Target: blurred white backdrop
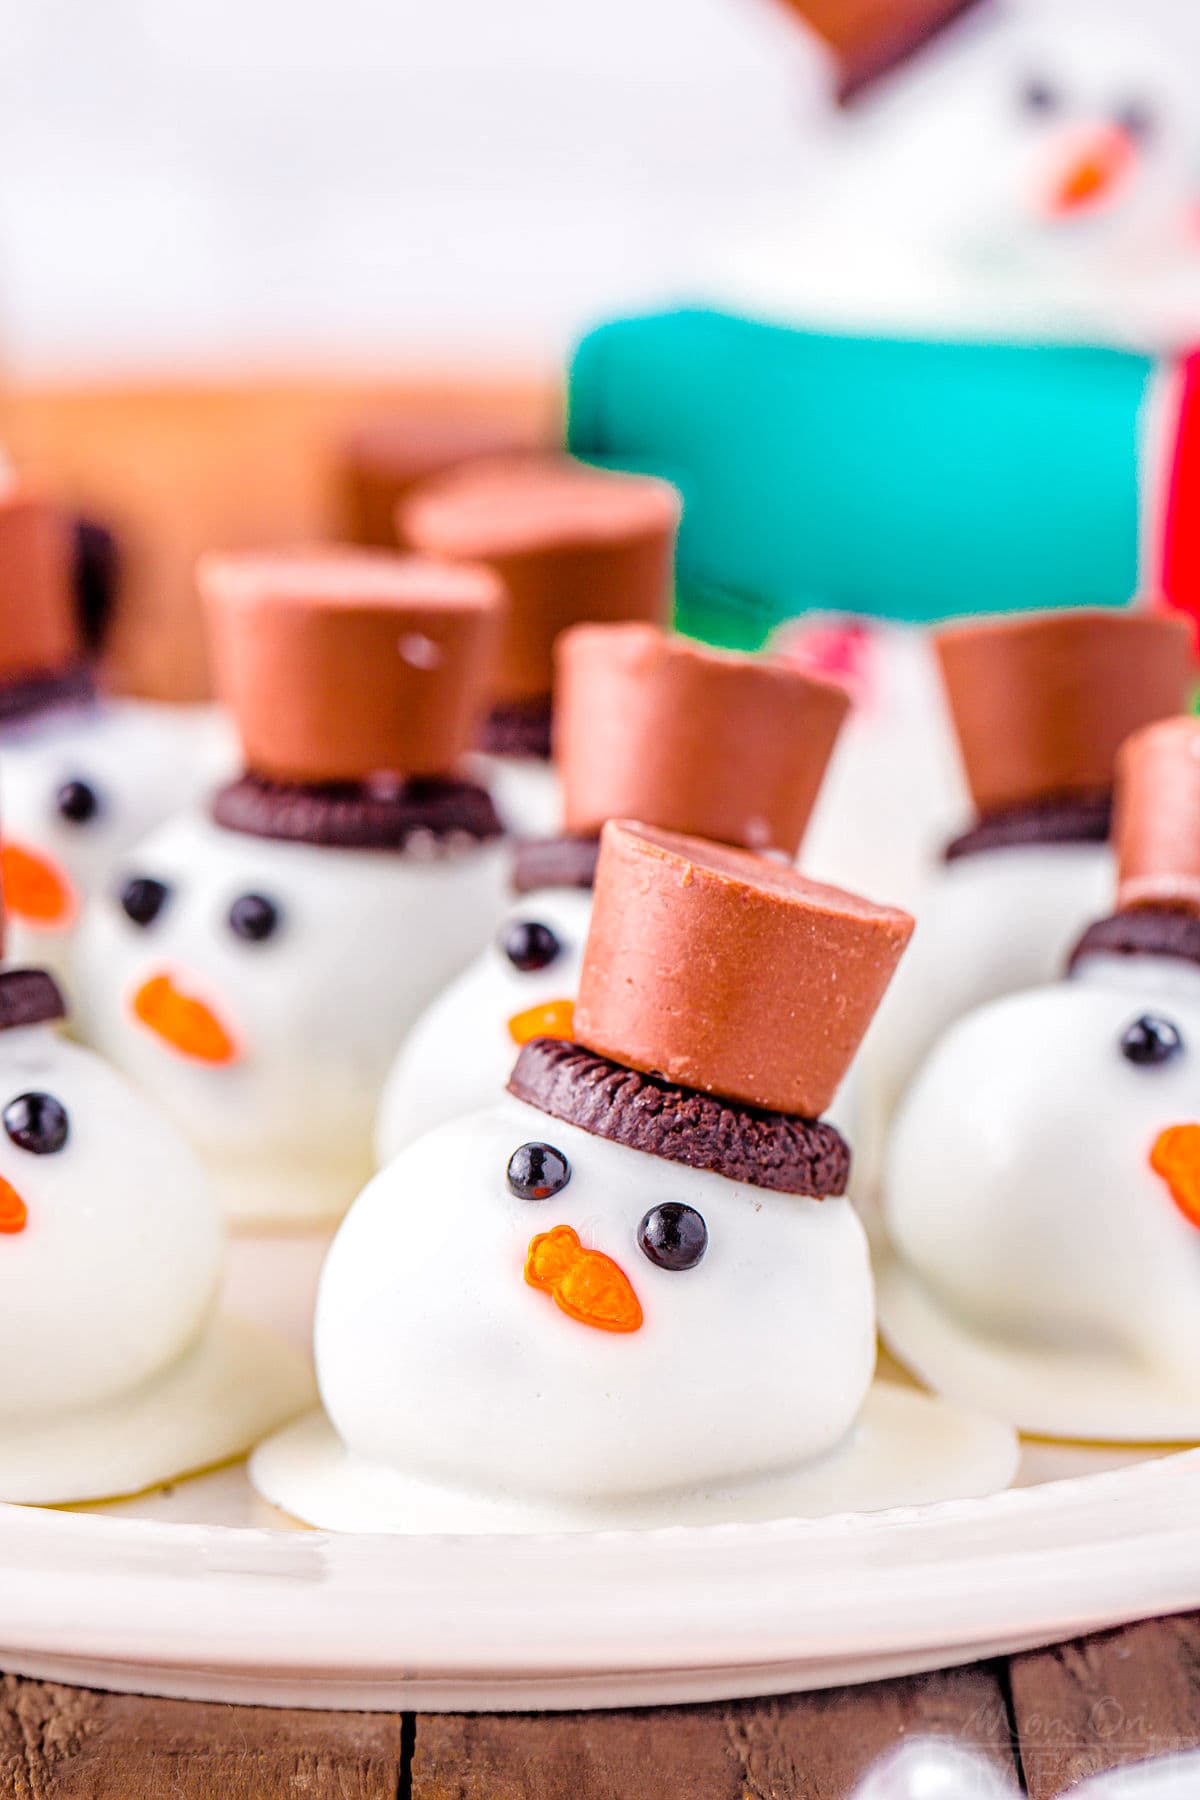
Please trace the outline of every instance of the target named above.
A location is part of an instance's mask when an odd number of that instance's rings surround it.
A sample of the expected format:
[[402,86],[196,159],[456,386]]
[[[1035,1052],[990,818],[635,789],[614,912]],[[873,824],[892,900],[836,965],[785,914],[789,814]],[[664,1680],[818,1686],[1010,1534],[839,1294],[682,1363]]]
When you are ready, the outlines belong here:
[[555,357],[579,327],[608,311],[687,290],[720,243],[792,207],[825,62],[787,13],[766,0],[510,0],[52,0],[0,0],[0,356],[21,372],[282,363],[313,355],[343,363],[434,353]]
[[[358,0],[0,0],[0,358],[17,374],[84,374],[477,360],[554,363],[591,320],[632,307],[715,293],[793,316],[878,322],[968,328],[979,319],[1022,314],[1038,282],[1087,298],[1112,286],[1115,336],[1147,299],[1122,292],[1125,226],[1148,237],[1135,205],[1111,209],[1119,234],[1106,242],[1107,220],[1072,223],[1049,258],[1041,226],[1025,246],[1012,183],[1034,138],[1088,125],[1088,107],[1148,96],[1155,116],[1137,159],[1177,214],[1192,205],[1196,227],[1169,271],[1133,258],[1187,325],[1200,303],[1200,114],[1191,102],[1200,68],[1199,0],[985,0],[922,61],[840,118],[830,114],[828,58],[778,0]],[[1065,95],[1063,119],[1018,116],[1022,30],[1045,13],[1056,20],[1045,70]]]

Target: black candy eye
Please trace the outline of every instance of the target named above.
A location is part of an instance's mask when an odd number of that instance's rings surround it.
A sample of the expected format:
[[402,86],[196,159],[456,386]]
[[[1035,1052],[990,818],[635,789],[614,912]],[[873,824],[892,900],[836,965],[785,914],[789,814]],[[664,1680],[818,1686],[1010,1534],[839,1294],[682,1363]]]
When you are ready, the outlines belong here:
[[702,1260],[708,1245],[708,1231],[704,1218],[694,1207],[675,1202],[669,1202],[654,1207],[643,1218],[638,1229],[638,1245],[652,1263],[666,1270],[681,1271],[693,1268]]
[[1138,99],[1131,99],[1123,104],[1118,110],[1115,116],[1115,122],[1119,128],[1137,140],[1145,140],[1152,135],[1155,123],[1153,111],[1147,103]]
[[120,903],[128,918],[139,927],[148,927],[161,912],[169,897],[170,889],[163,883],[150,877],[134,876],[127,880],[121,890]]
[[501,938],[501,948],[514,967],[520,972],[534,972],[549,966],[560,954],[562,947],[560,940],[550,927],[538,921],[528,920],[515,920],[506,925]]
[[53,1154],[61,1150],[67,1142],[69,1131],[68,1115],[60,1101],[51,1094],[36,1091],[22,1094],[10,1101],[3,1111],[4,1128],[12,1142],[22,1149],[37,1155]]
[[229,926],[236,936],[249,942],[260,942],[270,937],[280,924],[280,911],[274,902],[262,895],[250,893],[238,897],[231,905],[228,916]]
[[1025,81],[1020,90],[1020,104],[1025,111],[1044,116],[1058,112],[1061,102],[1060,94],[1053,84],[1044,77],[1032,76]]
[[1176,1026],[1168,1020],[1151,1015],[1143,1015],[1127,1028],[1120,1041],[1121,1054],[1134,1066],[1159,1066],[1182,1052],[1184,1047],[1182,1038]]
[[71,779],[62,784],[57,790],[55,802],[58,813],[64,820],[73,824],[85,824],[94,818],[101,810],[101,801],[94,787],[82,779]]
[[520,1199],[543,1200],[558,1194],[570,1182],[571,1170],[569,1162],[560,1150],[547,1143],[529,1141],[514,1151],[507,1164],[507,1179],[510,1190]]

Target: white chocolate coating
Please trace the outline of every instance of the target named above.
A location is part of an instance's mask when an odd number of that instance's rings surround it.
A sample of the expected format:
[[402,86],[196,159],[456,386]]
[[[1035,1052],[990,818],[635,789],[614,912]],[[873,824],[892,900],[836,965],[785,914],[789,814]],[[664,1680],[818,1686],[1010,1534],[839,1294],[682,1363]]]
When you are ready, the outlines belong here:
[[[78,979],[81,1011],[88,1038],[164,1106],[209,1164],[231,1213],[245,1217],[337,1216],[370,1172],[372,1127],[379,1093],[396,1044],[427,1001],[485,939],[502,907],[505,850],[500,843],[455,848],[435,855],[341,850],[263,839],[219,828],[198,814],[174,818],[123,858],[114,886],[133,873],[166,883],[168,902],[149,926],[134,925],[110,893],[90,905],[80,932]],[[184,1055],[134,1016],[130,1000],[148,979],[162,973],[211,1010],[237,1045],[237,1060],[213,1065]],[[259,943],[236,937],[228,923],[231,902],[248,893],[270,898],[280,912],[278,929]]]
[[[69,904],[61,918],[47,923],[22,915],[8,895],[6,956],[10,962],[48,967],[70,987],[72,949],[80,906],[105,885],[118,859],[159,822],[190,804],[234,768],[234,736],[225,715],[216,707],[163,705],[136,701],[116,701],[59,709],[0,734],[0,805],[5,843],[47,859],[62,879]],[[60,788],[75,780],[90,785],[99,803],[93,816],[77,823],[63,817],[56,803]]]
[[858,1063],[861,1095],[857,1121],[855,1193],[867,1197],[874,1189],[886,1134],[907,1087],[933,1047],[955,1021],[988,1001],[1054,980],[1063,973],[1070,952],[1088,924],[1110,909],[1113,879],[1111,854],[1104,844],[1065,844],[1012,847],[978,852],[944,865],[931,879],[918,909],[915,934],[864,1042]]
[[[314,1329],[319,1386],[334,1427],[353,1454],[455,1484],[576,1499],[737,1480],[821,1455],[848,1431],[870,1383],[875,1355],[871,1277],[862,1229],[847,1203],[771,1194],[602,1141],[507,1096],[492,1108],[421,1137],[378,1175],[359,1198],[334,1241],[322,1277]],[[529,1239],[560,1224],[573,1225],[583,1244],[615,1259],[632,1282],[645,1314],[639,1331],[613,1334],[570,1318],[522,1276]],[[651,1206],[671,1198],[697,1207],[709,1228],[708,1250],[697,1268],[675,1272],[654,1267],[636,1244],[639,1222]],[[561,1193],[540,1203],[514,1197],[505,1178],[510,1155],[530,1140],[551,1143],[568,1158],[573,1174]]]
[[[384,1084],[376,1125],[376,1160],[381,1167],[412,1141],[440,1123],[493,1104],[503,1092],[519,1050],[508,1021],[529,1008],[557,999],[575,999],[591,910],[592,892],[578,889],[552,889],[523,895],[508,908],[490,943],[428,1006],[409,1032]],[[502,949],[507,928],[519,921],[538,922],[552,930],[561,947],[551,963],[539,970],[519,971]]]
[[[342,1224],[322,1273],[314,1331],[319,1383],[328,1416],[301,1421],[256,1451],[250,1474],[261,1495],[291,1514],[334,1529],[512,1531],[638,1526],[885,1506],[993,1490],[1011,1480],[1017,1459],[1012,1433],[885,1384],[872,1386],[875,1346],[872,1282],[863,1231],[847,1201],[773,1194],[598,1139],[507,1096],[492,1107],[422,1136],[373,1179]],[[585,1249],[613,1258],[634,1288],[643,1318],[637,1329],[614,1333],[569,1315],[523,1274],[531,1237],[570,1224]],[[669,1199],[697,1208],[708,1226],[707,1252],[694,1268],[672,1271],[653,1265],[637,1243],[642,1216]],[[551,1143],[570,1163],[570,1181],[541,1202],[515,1197],[505,1178],[510,1155],[525,1142]]]
[[[886,1163],[884,1213],[897,1261],[881,1277],[880,1313],[885,1339],[898,1355],[937,1390],[1044,1434],[1123,1442],[1200,1437],[1200,1237],[1149,1160],[1160,1131],[1200,1119],[1200,1009],[1192,982],[1166,995],[1160,966],[1149,971],[1145,992],[1096,980],[1063,982],[999,1000],[959,1021],[941,1040],[909,1090],[895,1123]],[[1159,1066],[1136,1066],[1121,1055],[1119,1044],[1128,1026],[1145,1012],[1172,1020],[1182,1035],[1185,1050]]]
[[0,1174],[27,1207],[24,1229],[0,1235],[0,1355],[8,1376],[0,1388],[0,1500],[35,1503],[79,1501],[126,1493],[242,1453],[260,1436],[307,1405],[312,1388],[303,1359],[265,1334],[214,1314],[224,1235],[219,1210],[195,1158],[171,1126],[102,1059],[41,1025],[0,1031],[0,1114],[22,1093],[51,1094],[66,1110],[69,1131],[62,1149],[40,1155],[21,1147],[0,1129]]
[[554,762],[537,757],[482,755],[476,757],[479,781],[489,788],[506,830],[516,837],[535,838],[548,837],[561,831],[562,800],[561,786]]
[[82,1408],[133,1388],[178,1356],[198,1337],[210,1315],[220,1271],[222,1236],[221,1219],[195,1160],[166,1122],[113,1070],[88,1051],[61,1039],[49,1025],[0,1031],[0,1112],[24,1092],[48,1092],[65,1107],[70,1125],[64,1148],[41,1156],[19,1147],[0,1129],[0,1176],[13,1185],[29,1211],[24,1230],[0,1237],[0,1359],[10,1378],[0,1385],[0,1421]]

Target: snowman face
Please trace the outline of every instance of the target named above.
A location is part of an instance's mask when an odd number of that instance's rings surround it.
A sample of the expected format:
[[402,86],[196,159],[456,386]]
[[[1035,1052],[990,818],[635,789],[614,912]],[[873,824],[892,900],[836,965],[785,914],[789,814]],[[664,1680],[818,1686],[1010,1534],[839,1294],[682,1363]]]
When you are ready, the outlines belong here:
[[504,1089],[521,1044],[538,1035],[570,1036],[571,1016],[591,910],[591,892],[581,890],[548,890],[525,895],[508,910],[491,942],[417,1020],[389,1074],[380,1105],[376,1131],[377,1160],[382,1165],[415,1138],[439,1123],[493,1103]]
[[10,932],[8,955],[43,966],[60,961],[85,899],[103,885],[117,858],[163,818],[189,803],[213,778],[230,753],[227,727],[215,710],[126,703],[65,711],[6,734],[0,746],[4,841],[0,857]]
[[875,1358],[872,1286],[863,1233],[848,1203],[768,1193],[595,1138],[507,1097],[492,1108],[433,1131],[410,1146],[363,1191],[335,1239],[321,1279],[315,1337],[319,1383],[332,1423],[350,1451],[372,1461],[466,1487],[584,1499],[733,1481],[814,1458],[846,1436],[870,1383]]
[[957,1019],[988,1001],[1056,979],[1085,927],[1108,910],[1113,881],[1111,855],[1105,845],[1065,844],[996,849],[962,857],[938,870],[917,909],[917,930],[864,1043],[860,1067],[862,1139],[855,1139],[865,1164],[873,1164],[882,1150],[882,1138],[906,1088],[939,1038]]
[[186,814],[165,825],[122,860],[110,891],[91,904],[80,935],[78,977],[82,1023],[91,1040],[159,1099],[218,1166],[226,1159],[314,1161],[334,1168],[365,1165],[377,1096],[395,1046],[419,1009],[485,936],[499,908],[504,853],[494,845],[434,857],[321,848],[225,831],[200,816]]
[[0,1031],[0,1356],[9,1375],[0,1390],[0,1421],[80,1410],[136,1387],[178,1357],[199,1334],[209,1315],[219,1273],[222,1233],[216,1208],[186,1147],[154,1111],[98,1057],[57,1037],[48,1025]]
[[[1069,8],[1051,9],[1041,18],[1015,22],[1007,13],[947,41],[886,87],[864,110],[867,152],[857,173],[869,222],[891,236],[902,221],[907,242],[991,283],[1008,277],[1067,275],[1075,268],[1125,280],[1188,251],[1197,136],[1185,84],[1195,51],[1194,26],[1179,17],[1182,42],[1171,44],[1142,19],[1106,23]],[[1139,256],[1136,269],[1125,265],[1122,254]]]
[[1193,993],[1170,999],[1153,986],[1140,1001],[1131,991],[1072,981],[1011,997],[970,1015],[945,1036],[922,1070],[898,1117],[888,1159],[885,1196],[887,1224],[901,1260],[940,1306],[978,1334],[1052,1353],[1061,1350],[1134,1360],[1196,1389],[1200,1358],[1200,1009]]

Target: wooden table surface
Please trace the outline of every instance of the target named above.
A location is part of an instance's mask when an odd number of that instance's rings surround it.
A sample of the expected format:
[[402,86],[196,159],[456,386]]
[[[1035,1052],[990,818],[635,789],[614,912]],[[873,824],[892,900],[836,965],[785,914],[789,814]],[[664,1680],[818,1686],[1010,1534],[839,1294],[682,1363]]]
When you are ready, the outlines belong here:
[[843,1800],[875,1757],[914,1736],[936,1734],[985,1753],[1035,1800],[1050,1800],[1087,1775],[1200,1744],[1200,1614],[1143,1623],[1050,1649],[946,1672],[806,1695],[714,1705],[583,1713],[488,1715],[361,1714],[224,1706],[113,1695],[0,1676],[0,1795],[5,1800],[328,1800],[678,1800]]

